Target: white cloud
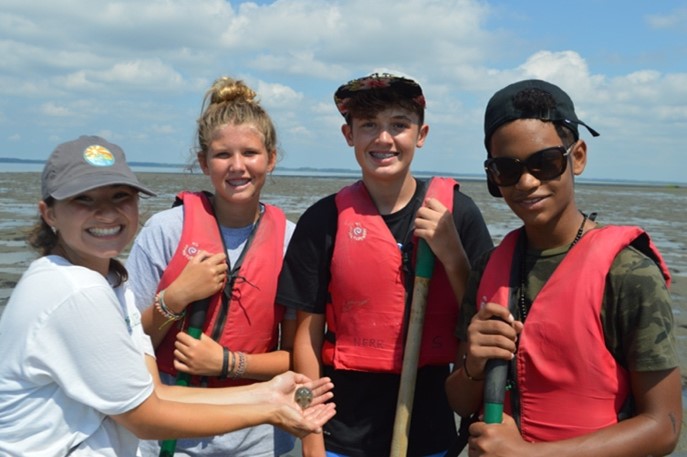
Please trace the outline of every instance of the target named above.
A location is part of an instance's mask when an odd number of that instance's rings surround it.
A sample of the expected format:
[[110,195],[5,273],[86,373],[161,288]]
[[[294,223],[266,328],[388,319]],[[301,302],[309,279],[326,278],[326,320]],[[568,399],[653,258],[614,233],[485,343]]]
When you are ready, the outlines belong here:
[[[255,3],[218,0],[84,1],[4,0],[0,18],[0,139],[17,136],[35,144],[35,151],[51,150],[53,139],[63,140],[85,132],[107,131],[110,136],[131,142],[127,152],[137,160],[161,160],[188,152],[205,89],[221,74],[243,79],[255,89],[277,125],[284,148],[290,151],[287,166],[332,166],[332,159],[355,167],[349,154],[321,154],[322,150],[348,151],[338,129],[342,122],[331,96],[340,83],[373,71],[390,71],[407,75],[421,82],[428,100],[427,120],[431,122],[430,138],[417,161],[417,168],[481,171],[482,154],[481,135],[483,107],[493,91],[521,78],[545,78],[565,88],[574,100],[581,118],[603,133],[592,145],[603,152],[621,148],[629,161],[660,142],[662,151],[677,149],[687,120],[687,75],[650,65],[639,67],[627,50],[646,45],[630,34],[623,39],[623,48],[604,49],[607,39],[594,39],[597,29],[561,25],[559,21],[539,22],[533,34],[514,28],[521,24],[531,28],[535,7],[486,0],[283,0]],[[661,11],[656,6],[638,18],[654,30],[679,32],[685,23],[686,9]],[[665,42],[658,49],[678,62],[685,59]],[[598,55],[613,56],[614,72],[608,71]],[[647,45],[639,52],[648,56],[657,51]]]
[[687,8],[681,7],[683,8],[678,8],[667,14],[652,14],[647,16],[646,19],[647,23],[652,27],[658,29],[668,29],[682,27],[682,31],[685,31],[684,25],[687,23]]
[[96,132],[95,135],[107,139],[112,142],[119,142],[121,139],[117,134],[112,131],[107,129],[103,129]]
[[260,81],[257,86],[256,90],[265,104],[275,108],[292,108],[300,103],[304,97],[302,93],[299,93],[287,86],[280,84],[272,84]]
[[176,133],[176,130],[174,126],[168,125],[152,125],[150,130],[156,134],[159,134],[163,135],[172,134]]
[[145,86],[149,88],[155,88],[159,90],[163,90],[179,86],[183,83],[183,79],[179,73],[172,67],[162,62],[158,59],[150,59],[148,60],[136,60],[117,63],[107,70],[95,73],[94,76],[106,83],[122,83],[133,86]]
[[54,117],[66,117],[74,115],[70,110],[63,106],[59,106],[53,102],[48,102],[41,105],[41,113],[47,116]]
[[348,73],[344,66],[337,64],[330,64],[317,60],[313,52],[309,51],[303,52],[289,52],[285,55],[277,55],[267,54],[259,55],[248,64],[253,68],[266,71],[287,73],[295,75],[303,75],[327,79],[338,77],[337,80],[342,78]]

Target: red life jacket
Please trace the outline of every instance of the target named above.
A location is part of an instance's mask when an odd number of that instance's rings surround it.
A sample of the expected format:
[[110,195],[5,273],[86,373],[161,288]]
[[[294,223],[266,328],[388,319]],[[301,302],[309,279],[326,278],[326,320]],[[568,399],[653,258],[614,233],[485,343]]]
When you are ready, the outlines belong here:
[[[406,303],[406,291],[401,250],[372,201],[363,183],[360,181],[339,191],[335,199],[338,210],[338,226],[331,265],[330,302],[326,311],[328,335],[325,339],[322,352],[323,362],[338,369],[379,372],[400,373],[403,359]],[[427,306],[422,338],[419,366],[447,364],[455,360],[457,348],[457,340],[454,334],[459,306],[442,265],[436,262],[428,293]],[[452,179],[435,178],[430,181],[426,197],[435,197],[452,211],[454,188],[458,183]],[[417,247],[417,237],[413,244]]]
[[[629,374],[626,369],[620,366],[606,347],[600,317],[606,278],[613,261],[620,251],[631,244],[641,250],[656,262],[669,285],[670,276],[666,265],[647,234],[640,227],[606,226],[588,232],[566,255],[542,288],[532,304],[523,330],[519,337],[519,346],[516,356],[517,387],[519,398],[520,430],[524,439],[530,441],[555,441],[583,435],[616,423],[622,407],[630,394]],[[510,293],[508,272],[520,270],[520,262],[513,259],[521,229],[508,234],[492,254],[485,269],[478,291],[478,306],[493,302],[508,307]],[[508,392],[503,409],[512,415],[512,401]]]
[[[277,282],[283,259],[284,238],[286,219],[284,214],[279,208],[265,204],[263,213],[255,230],[252,241],[249,239],[240,268],[236,273],[230,300],[223,298],[223,290],[212,296],[202,333],[207,334],[232,351],[239,351],[251,354],[264,353],[275,349],[278,341],[278,325],[281,321],[284,313],[283,307],[275,303]],[[225,252],[221,235],[209,198],[203,193],[182,192],[178,196],[184,203],[184,223],[181,238],[176,251],[163,274],[157,291],[164,289],[177,278],[190,259],[201,249],[211,253]],[[174,343],[178,332],[188,327],[187,318],[171,327],[156,351],[158,367],[163,372],[176,375],[173,363]],[[245,384],[253,381],[222,379],[210,377],[207,385],[214,386]],[[193,378],[192,383],[197,384],[198,380]]]

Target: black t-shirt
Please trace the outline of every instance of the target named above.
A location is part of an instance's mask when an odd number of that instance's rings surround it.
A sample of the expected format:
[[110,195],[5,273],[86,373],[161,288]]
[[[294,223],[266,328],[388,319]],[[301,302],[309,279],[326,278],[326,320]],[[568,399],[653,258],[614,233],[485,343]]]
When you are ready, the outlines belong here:
[[[400,376],[395,374],[337,370],[325,365],[322,373],[333,378],[337,414],[324,426],[326,449],[354,457],[385,456],[389,455]],[[285,256],[277,294],[278,303],[309,313],[324,314],[329,296],[330,269],[337,226],[338,214],[333,194],[322,199],[306,210],[299,220]],[[408,449],[408,456],[422,456],[446,450],[456,437],[454,415],[447,402],[444,385],[450,366],[426,366],[418,370]],[[471,263],[494,245],[481,213],[473,201],[456,187],[454,193],[453,215],[456,228]],[[395,213],[382,216],[398,243],[406,245],[412,234],[411,227],[417,210],[422,203],[429,180],[417,180],[418,184],[414,197],[407,206]]]

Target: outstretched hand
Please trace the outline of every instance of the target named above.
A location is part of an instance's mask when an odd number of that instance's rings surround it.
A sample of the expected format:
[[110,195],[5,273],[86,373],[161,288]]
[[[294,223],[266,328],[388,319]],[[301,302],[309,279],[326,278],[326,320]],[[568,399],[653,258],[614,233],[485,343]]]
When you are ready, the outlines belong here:
[[[332,390],[333,384],[329,378],[320,378],[313,381],[301,374],[289,371],[276,376],[264,384],[269,391],[270,402],[279,405],[278,415],[275,419],[275,425],[300,438],[311,433],[321,433],[323,425],[335,415],[335,403],[328,402],[333,396]],[[312,401],[307,408],[301,409],[295,398],[296,391],[303,386],[312,391]]]
[[332,391],[333,385],[329,377],[324,377],[313,381],[305,375],[291,371],[288,371],[273,378],[265,383],[267,388],[270,389],[271,399],[272,403],[288,405],[300,410],[301,409],[295,398],[296,390],[302,387],[306,387],[312,391],[313,397],[309,407],[313,407],[326,402],[334,397]]

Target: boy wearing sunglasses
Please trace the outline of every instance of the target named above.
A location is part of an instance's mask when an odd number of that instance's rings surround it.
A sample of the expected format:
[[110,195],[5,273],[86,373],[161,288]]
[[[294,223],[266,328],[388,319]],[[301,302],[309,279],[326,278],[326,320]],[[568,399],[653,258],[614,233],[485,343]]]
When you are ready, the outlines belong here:
[[571,98],[557,86],[537,79],[514,83],[495,93],[487,105],[485,117],[486,170],[490,194],[502,198],[525,225],[507,235],[501,244],[477,263],[469,279],[458,328],[460,364],[445,383],[450,403],[463,418],[480,413],[488,359],[508,360],[504,422],[500,424],[473,423],[470,428],[469,456],[601,455],[641,456],[670,454],[678,442],[682,417],[680,376],[674,338],[668,270],[648,235],[638,227],[600,225],[576,207],[573,178],[585,169],[588,145],[579,137],[578,126],[585,126],[594,137],[599,134],[577,118]]
[[301,373],[329,373],[336,388],[337,413],[322,439],[303,439],[304,457],[345,456],[370,457],[389,456],[415,266],[415,251],[419,238],[425,239],[436,257],[427,302],[408,443],[408,457],[442,456],[456,438],[454,414],[448,404],[443,386],[458,348],[454,333],[459,306],[471,262],[493,245],[479,208],[460,190],[455,180],[444,178],[416,179],[409,169],[417,148],[423,147],[429,128],[424,122],[425,100],[421,87],[414,80],[389,74],[373,74],[345,83],[335,92],[334,101],[345,122],[340,128],[360,167],[362,179],[315,203],[300,217],[284,260],[276,301],[298,310],[294,352],[294,368]]

